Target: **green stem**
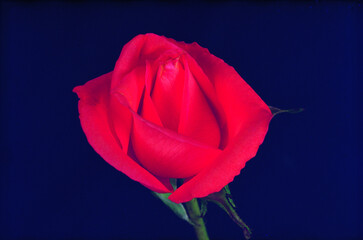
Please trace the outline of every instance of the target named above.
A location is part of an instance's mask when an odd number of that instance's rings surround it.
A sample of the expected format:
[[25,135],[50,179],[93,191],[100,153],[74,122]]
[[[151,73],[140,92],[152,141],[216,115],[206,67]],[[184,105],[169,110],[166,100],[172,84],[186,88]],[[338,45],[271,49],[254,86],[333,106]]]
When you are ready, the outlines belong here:
[[186,209],[191,220],[193,224],[198,240],[209,240],[208,234],[207,232],[203,218],[202,219],[201,214],[199,206],[197,199],[193,199],[190,201],[185,203]]

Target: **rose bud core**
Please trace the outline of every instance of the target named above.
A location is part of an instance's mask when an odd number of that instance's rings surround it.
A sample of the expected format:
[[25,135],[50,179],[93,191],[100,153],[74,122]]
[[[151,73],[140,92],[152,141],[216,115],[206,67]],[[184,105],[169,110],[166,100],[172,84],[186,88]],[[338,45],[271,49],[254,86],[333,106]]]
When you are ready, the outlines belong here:
[[[149,33],[137,36],[124,46],[113,71],[96,78],[81,86],[74,88],[80,99],[78,105],[81,124],[89,143],[100,156],[119,171],[153,191],[161,193],[172,192],[169,199],[175,203],[187,202],[194,198],[204,197],[220,190],[237,176],[248,160],[254,157],[267,132],[272,115],[268,107],[261,99],[233,68],[196,43],[189,44]],[[170,183],[171,178],[184,179],[184,183],[175,190]]]

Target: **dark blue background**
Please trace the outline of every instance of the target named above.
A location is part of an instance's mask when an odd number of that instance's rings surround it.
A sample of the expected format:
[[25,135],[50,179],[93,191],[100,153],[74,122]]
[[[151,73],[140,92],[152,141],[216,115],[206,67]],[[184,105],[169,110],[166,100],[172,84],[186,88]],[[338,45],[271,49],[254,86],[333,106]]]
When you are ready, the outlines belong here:
[[[250,161],[230,186],[240,214],[253,230],[255,239],[363,239],[362,114],[362,75],[363,12],[359,2],[320,2],[292,3],[243,2],[180,4],[163,2],[149,3],[58,3],[2,3],[1,8],[1,100],[0,239],[194,239],[193,229],[175,216],[145,188],[114,169],[98,156],[87,142],[78,120],[77,97],[71,89],[112,69],[124,44],[139,33],[152,32],[186,42],[197,42],[234,67],[268,105],[284,108],[304,107],[306,111],[296,115],[280,115],[272,120],[268,134],[256,157]],[[210,204],[206,219],[211,239],[241,239],[242,231],[217,207]]]

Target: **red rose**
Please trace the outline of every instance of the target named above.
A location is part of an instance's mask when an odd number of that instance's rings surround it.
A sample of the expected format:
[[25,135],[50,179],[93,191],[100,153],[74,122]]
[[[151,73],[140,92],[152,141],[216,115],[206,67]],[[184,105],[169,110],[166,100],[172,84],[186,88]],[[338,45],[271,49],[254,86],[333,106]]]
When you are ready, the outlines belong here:
[[[168,199],[174,202],[179,203],[206,196],[220,190],[237,176],[248,160],[254,157],[267,132],[272,115],[268,107],[233,68],[196,43],[189,44],[153,34],[146,34],[137,36],[125,45],[113,71],[90,81],[73,89],[79,96],[79,109],[81,124],[91,146],[110,164],[134,180],[139,182],[148,188],[159,193],[173,192]],[[174,191],[170,183],[170,178],[185,178],[184,184]]]

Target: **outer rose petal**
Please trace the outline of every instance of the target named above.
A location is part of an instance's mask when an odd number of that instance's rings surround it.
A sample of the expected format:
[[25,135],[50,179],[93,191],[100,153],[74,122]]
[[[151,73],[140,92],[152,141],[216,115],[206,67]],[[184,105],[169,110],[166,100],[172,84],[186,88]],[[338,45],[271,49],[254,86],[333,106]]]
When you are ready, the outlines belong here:
[[180,46],[187,50],[196,60],[214,85],[218,100],[221,104],[224,111],[227,123],[228,133],[228,141],[226,147],[221,155],[215,160],[213,164],[199,173],[194,177],[177,189],[174,193],[170,195],[169,199],[177,203],[189,201],[193,198],[197,198],[204,197],[214,192],[220,191],[224,186],[231,182],[236,175],[238,175],[248,160],[254,157],[267,132],[269,123],[272,117],[271,112],[268,107],[252,89],[237,73],[232,67],[228,65],[222,60],[212,55],[205,49],[196,44],[188,44],[180,43]]
[[172,187],[169,181],[163,178],[159,179],[154,176],[125,154],[117,137],[113,129],[112,129],[108,115],[109,92],[112,75],[112,72],[103,75],[88,82],[85,85],[76,87],[73,91],[77,93],[80,98],[78,108],[79,106],[80,119],[82,127],[90,144],[101,157],[118,170],[124,173],[132,179],[139,182],[151,190],[158,192],[172,192]]
[[270,120],[270,115],[267,111],[261,110],[261,118],[255,121],[251,121],[251,125],[240,132],[233,143],[229,145],[215,161],[209,167],[205,169],[178,188],[175,192],[170,195],[169,199],[176,203],[187,202],[194,198],[199,198],[207,196],[212,193],[220,191],[224,186],[233,181],[234,177],[238,175],[247,161],[255,156],[259,146],[263,141],[268,129],[268,124]]

